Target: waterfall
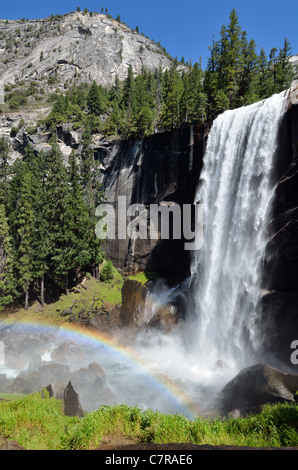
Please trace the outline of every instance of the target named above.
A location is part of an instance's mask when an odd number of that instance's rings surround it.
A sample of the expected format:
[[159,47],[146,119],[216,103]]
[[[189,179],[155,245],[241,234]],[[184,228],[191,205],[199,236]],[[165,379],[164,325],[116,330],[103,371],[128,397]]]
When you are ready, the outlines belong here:
[[198,360],[211,368],[218,361],[234,368],[242,367],[248,362],[250,354],[258,349],[257,309],[260,297],[262,264],[266,242],[265,230],[269,215],[274,188],[272,182],[272,172],[279,123],[287,104],[287,93],[283,92],[261,102],[225,112],[214,121],[208,139],[200,181],[197,190],[195,202],[203,204],[204,217],[203,246],[193,257],[192,266],[192,273],[195,279],[195,312],[192,325]]

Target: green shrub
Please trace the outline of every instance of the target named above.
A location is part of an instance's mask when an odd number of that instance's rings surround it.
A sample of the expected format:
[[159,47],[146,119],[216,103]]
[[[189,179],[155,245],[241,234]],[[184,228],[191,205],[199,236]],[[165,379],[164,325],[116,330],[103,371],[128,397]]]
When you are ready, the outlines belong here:
[[114,275],[113,274],[113,266],[111,261],[109,260],[108,260],[102,269],[100,273],[100,280],[103,282],[113,279]]
[[19,128],[17,127],[12,127],[10,133],[10,137],[15,137],[17,135]]

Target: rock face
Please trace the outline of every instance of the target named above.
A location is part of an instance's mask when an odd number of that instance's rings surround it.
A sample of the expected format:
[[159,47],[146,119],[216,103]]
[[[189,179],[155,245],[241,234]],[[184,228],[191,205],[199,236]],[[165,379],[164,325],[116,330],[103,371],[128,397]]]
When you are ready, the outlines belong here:
[[122,327],[137,328],[146,322],[146,299],[149,293],[148,289],[137,281],[128,279],[124,281],[122,289],[122,304],[120,312],[120,319]]
[[[182,230],[182,239],[174,239],[170,234],[169,239],[151,239],[146,220],[149,224],[150,208],[153,203],[168,210],[175,204],[181,209],[180,228],[182,224],[182,213],[183,205],[192,204],[201,169],[209,126],[205,126],[192,126],[168,132],[153,135],[147,138],[130,142],[119,141],[109,145],[97,148],[97,155],[102,165],[102,182],[107,204],[113,208],[116,218],[116,234],[115,239],[107,239],[104,248],[114,265],[128,271],[141,270],[157,271],[160,275],[178,280],[185,279],[189,274],[189,261],[190,252],[185,250],[185,241]],[[141,205],[142,220],[145,221],[145,233],[148,238],[138,238],[134,240],[128,237],[118,238],[118,215],[127,212],[128,207],[135,204]],[[120,198],[124,198],[127,207],[119,205]],[[127,217],[127,224],[131,220]]]
[[101,85],[109,87],[113,84],[116,76],[121,80],[126,79],[128,66],[131,65],[135,74],[139,73],[143,66],[152,71],[161,67],[163,70],[171,65],[171,60],[165,55],[159,45],[121,23],[104,14],[73,12],[67,15],[29,21],[19,20],[6,22],[0,19],[0,52],[1,56],[0,75],[5,84],[14,84],[20,81],[41,80],[47,91],[51,90],[51,79],[57,85],[63,87],[65,82],[70,83],[90,82],[94,80]]
[[266,293],[261,300],[259,322],[260,332],[263,338],[263,347],[261,353],[271,364],[274,357],[275,364],[282,363],[295,372],[298,366],[291,363],[291,343],[298,338],[297,330],[298,310],[298,196],[297,188],[298,180],[298,105],[293,105],[286,113],[281,123],[278,138],[278,148],[276,152],[274,182],[276,188],[271,220],[268,226],[268,235],[269,239],[264,267],[263,286]]
[[268,403],[273,403],[289,401],[290,402],[295,402],[294,395],[298,388],[298,375],[288,374],[284,373],[265,364],[256,364],[241,371],[225,386],[221,393],[219,401],[221,412],[227,414],[234,411],[233,415],[236,415],[235,410],[238,410],[240,415],[244,415],[251,412],[255,413],[260,411],[263,404]]
[[46,388],[50,396],[63,401],[65,416],[77,416],[82,417],[84,414],[80,401],[79,395],[74,389],[70,380],[68,383],[57,383],[48,385]]

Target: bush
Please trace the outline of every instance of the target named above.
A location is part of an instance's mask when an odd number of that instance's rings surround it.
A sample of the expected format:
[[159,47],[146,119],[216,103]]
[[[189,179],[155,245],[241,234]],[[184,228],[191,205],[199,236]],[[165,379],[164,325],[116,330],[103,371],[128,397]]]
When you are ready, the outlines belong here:
[[17,127],[12,127],[10,133],[10,137],[15,137],[17,135],[19,128]]
[[103,282],[113,279],[114,275],[113,274],[113,266],[111,261],[109,259],[102,269],[100,273],[100,280]]

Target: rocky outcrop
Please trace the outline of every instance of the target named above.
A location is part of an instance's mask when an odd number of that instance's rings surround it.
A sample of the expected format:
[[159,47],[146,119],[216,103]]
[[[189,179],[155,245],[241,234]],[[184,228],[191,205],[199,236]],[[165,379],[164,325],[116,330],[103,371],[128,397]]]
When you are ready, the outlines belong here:
[[149,289],[138,281],[134,280],[127,279],[125,280],[121,291],[122,295],[122,303],[120,313],[120,319],[122,327],[127,327],[133,329],[137,329],[147,321],[146,314],[146,300],[149,294]]
[[64,410],[65,416],[74,416],[83,417],[84,413],[81,405],[79,396],[73,387],[71,381],[65,383],[58,383],[50,384],[45,388],[49,392],[49,396],[63,401]]
[[[296,401],[294,396],[298,388],[298,375],[284,373],[265,364],[256,364],[242,370],[229,382],[226,385],[221,392],[218,403],[221,412],[225,414],[242,415],[259,412],[265,403],[292,402]],[[237,414],[234,410],[238,410]]]
[[149,329],[155,329],[161,332],[166,334],[172,331],[178,324],[181,319],[177,311],[177,306],[173,304],[167,304],[160,307],[156,313],[152,317],[149,321],[147,327]]
[[54,17],[35,20],[0,21],[0,50],[2,60],[0,66],[0,75],[5,84],[36,80],[41,82],[47,93],[58,86],[62,89],[65,83],[71,83],[90,82],[94,80],[101,85],[109,87],[113,84],[116,76],[121,80],[126,79],[128,66],[131,65],[135,74],[139,73],[144,66],[153,72],[160,67],[164,70],[171,65],[171,61],[159,45],[123,24],[104,14],[92,13],[74,12],[63,16],[58,15]]

